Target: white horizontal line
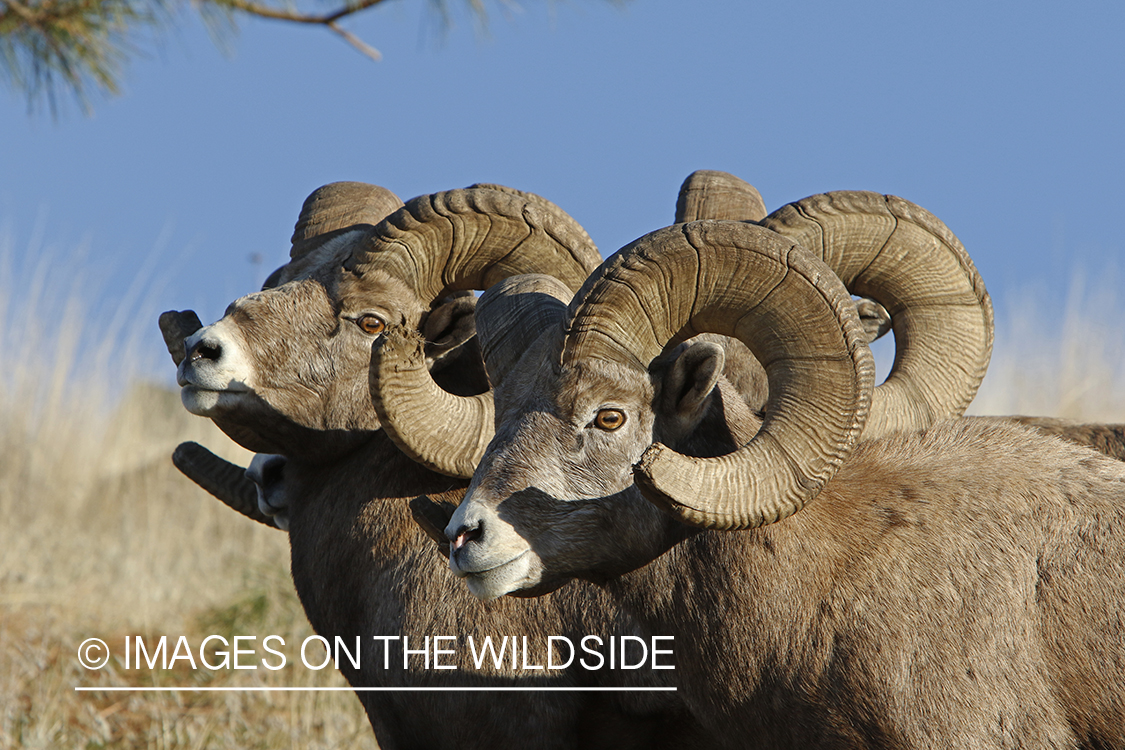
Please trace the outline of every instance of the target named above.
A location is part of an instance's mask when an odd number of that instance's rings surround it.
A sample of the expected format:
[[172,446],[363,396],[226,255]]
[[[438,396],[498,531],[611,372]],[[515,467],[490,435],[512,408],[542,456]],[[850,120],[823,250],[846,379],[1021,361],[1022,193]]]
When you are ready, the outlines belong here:
[[359,692],[611,692],[641,692],[676,691],[677,687],[475,687],[284,687],[163,687],[141,686],[114,686],[110,687],[75,687],[75,691],[86,692],[122,692],[126,691],[149,692],[328,692],[338,691]]

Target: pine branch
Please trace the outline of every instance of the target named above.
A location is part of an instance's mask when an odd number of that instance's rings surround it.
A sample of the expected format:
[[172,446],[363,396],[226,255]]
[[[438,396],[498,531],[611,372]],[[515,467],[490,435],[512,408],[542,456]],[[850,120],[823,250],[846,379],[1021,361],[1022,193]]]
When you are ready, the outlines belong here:
[[137,27],[158,25],[163,21],[159,1],[141,6],[130,0],[0,0],[0,52],[4,71],[14,87],[27,92],[30,106],[39,95],[46,95],[52,111],[56,111],[55,90],[59,79],[72,90],[82,107],[87,110],[86,90],[92,85],[110,93],[117,93],[120,70],[129,53],[134,51],[127,37],[129,31]]
[[249,0],[212,0],[215,4],[230,8],[247,14],[267,19],[314,25],[322,25],[340,36],[363,54],[377,61],[382,59],[381,53],[338,25],[337,21],[350,15],[381,4],[387,0],[361,0],[357,3],[347,5],[332,12],[323,14],[308,14],[263,4]]
[[[184,5],[184,0],[0,0],[0,73],[15,91],[26,93],[30,111],[41,97],[48,101],[52,114],[57,115],[56,89],[68,88],[84,111],[89,112],[88,93],[93,88],[108,94],[118,94],[121,71],[130,57],[138,52],[134,42],[140,30],[157,30],[172,23],[175,9]],[[382,4],[387,0],[343,0],[344,5],[327,13],[304,13],[292,5],[281,5],[292,0],[228,0],[187,0],[214,31],[214,23],[221,16],[233,26],[237,16],[247,16],[324,27],[373,60],[381,60],[381,53],[341,26],[340,21],[354,14]],[[429,0],[431,5],[448,25],[448,0]],[[483,0],[465,0],[475,17],[486,18]]]

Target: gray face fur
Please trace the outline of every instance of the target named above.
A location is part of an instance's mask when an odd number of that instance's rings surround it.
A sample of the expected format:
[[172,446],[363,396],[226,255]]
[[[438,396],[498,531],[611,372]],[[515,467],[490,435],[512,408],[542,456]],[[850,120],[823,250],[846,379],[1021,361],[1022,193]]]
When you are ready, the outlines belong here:
[[[698,430],[708,413],[718,416],[722,403],[730,404],[729,422],[738,423],[737,433],[750,437],[758,423],[734,388],[722,378],[724,349],[706,340],[686,342],[645,372],[617,363],[596,360],[568,370],[557,365],[560,331],[542,336],[495,390],[498,431],[446,532],[451,542],[450,566],[479,598],[489,599],[523,589],[548,590],[574,577],[602,581],[640,567],[662,553],[689,532],[642,498],[633,484],[632,466],[653,442],[659,441],[692,455],[717,455],[734,449],[729,428]],[[625,421],[615,429],[607,429],[599,414],[622,413]],[[713,432],[715,439],[698,439]]]

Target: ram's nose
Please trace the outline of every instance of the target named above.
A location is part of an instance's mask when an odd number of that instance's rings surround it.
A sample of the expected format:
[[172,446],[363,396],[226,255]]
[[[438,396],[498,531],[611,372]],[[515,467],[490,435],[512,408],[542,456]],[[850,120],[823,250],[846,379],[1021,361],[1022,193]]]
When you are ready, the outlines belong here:
[[183,340],[184,355],[177,372],[177,382],[182,387],[190,385],[222,390],[229,387],[229,383],[236,380],[244,381],[247,375],[244,360],[238,353],[239,346],[231,337],[231,331],[221,322],[200,329]]
[[217,362],[222,359],[223,351],[223,346],[221,341],[214,339],[202,338],[192,343],[190,337],[185,343],[185,357],[187,361],[193,363],[201,359],[211,360]]
[[458,573],[467,565],[472,568],[470,561],[475,559],[482,552],[481,545],[485,543],[486,523],[479,513],[465,512],[468,507],[463,501],[454,513],[444,531],[446,537],[449,541],[449,554],[450,566],[454,573]]

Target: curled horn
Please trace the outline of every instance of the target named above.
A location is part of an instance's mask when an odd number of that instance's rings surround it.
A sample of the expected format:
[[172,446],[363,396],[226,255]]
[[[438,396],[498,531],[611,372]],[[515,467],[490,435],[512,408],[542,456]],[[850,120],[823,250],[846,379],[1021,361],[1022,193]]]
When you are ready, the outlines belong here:
[[[707,219],[720,219],[761,223],[767,216],[765,205],[759,192],[747,182],[729,173],[709,170],[700,170],[689,175],[680,188],[677,204],[675,223]],[[871,299],[863,298],[856,301],[869,344],[891,331],[890,315],[879,303]]]
[[270,274],[263,284],[264,290],[301,278],[331,262],[341,264],[349,257],[354,246],[363,242],[374,231],[374,227],[388,215],[401,207],[403,202],[390,191],[379,186],[356,182],[336,182],[318,188],[305,199],[291,238],[290,261]]
[[622,249],[592,276],[571,302],[561,361],[565,375],[590,357],[621,363],[643,370],[667,348],[705,331],[735,337],[747,345],[766,369],[770,387],[765,420],[758,435],[734,453],[709,460],[684,456],[659,443],[650,446],[634,469],[635,481],[645,497],[693,525],[722,529],[746,528],[772,523],[796,512],[824,486],[850,452],[866,420],[874,378],[874,364],[850,294],[830,268],[790,240],[751,223],[701,221],[657,230]]
[[[362,252],[355,253],[348,266],[360,274],[373,268],[407,282],[425,304],[460,289],[485,289],[510,276],[542,272],[557,278],[569,290],[576,290],[602,259],[584,231],[559,208],[541,198],[509,190],[472,188],[418,197],[383,222]],[[459,477],[471,476],[494,430],[491,392],[472,397],[457,397],[440,390],[425,368],[421,336],[390,326],[373,352],[370,385],[374,406],[387,435],[411,458],[438,472]]]
[[290,259],[296,260],[315,250],[325,242],[343,231],[361,226],[371,229],[389,215],[403,206],[402,200],[385,188],[361,182],[334,182],[318,188],[306,198],[303,204],[291,238]]
[[[456,396],[441,389],[426,374],[423,339],[418,333],[401,326],[390,326],[373,349],[371,384],[372,401],[388,436],[402,451],[427,468],[454,476],[471,477],[493,434],[495,418],[494,405],[491,392],[469,397]],[[554,277],[536,274],[509,277],[490,288],[481,298],[476,308],[477,332],[492,386],[499,384],[514,363],[544,330],[554,326],[560,331],[572,291]],[[410,429],[411,425],[433,421],[440,414],[440,422],[448,427],[439,441],[428,430]]]
[[[381,339],[373,346],[370,385],[372,401],[386,435],[407,455],[426,468],[452,476],[470,477],[493,434],[494,408],[491,392],[472,396],[458,396],[442,390],[429,375],[424,352],[425,338],[419,333],[405,326],[393,325],[386,328]],[[458,435],[456,440],[448,440],[449,434]]]
[[[683,182],[678,193],[674,224],[707,219],[756,222],[766,217],[767,211],[759,191],[741,178],[726,172],[710,170],[698,170],[689,175]],[[741,343],[726,337],[721,342],[726,354],[723,374],[729,379],[753,410],[758,412],[764,405],[767,389],[765,370]]]
[[889,311],[896,341],[895,363],[885,382],[876,388],[865,434],[874,437],[897,429],[922,429],[943,418],[960,416],[973,398],[987,368],[993,344],[993,313],[990,299],[981,278],[961,243],[942,222],[923,208],[900,198],[869,192],[840,191],[811,196],[780,208],[760,223],[793,240],[824,261],[840,277],[852,294],[873,298]]
[[232,509],[251,519],[273,528],[277,528],[272,518],[262,513],[258,508],[256,487],[245,475],[244,469],[219,457],[198,443],[188,441],[180,444],[173,453],[172,459],[174,464],[184,475]]
[[454,291],[469,289],[483,290],[509,276],[527,273],[547,272],[576,289],[602,258],[582,228],[557,207],[544,211],[545,199],[488,188],[472,188],[419,196],[385,219],[364,247],[356,250],[347,267],[361,275],[375,268],[409,284],[421,299],[430,303]]
[[682,184],[678,195],[674,224],[704,219],[715,219],[757,222],[768,216],[765,204],[758,190],[743,180],[727,172],[708,170],[698,170],[689,175]]

